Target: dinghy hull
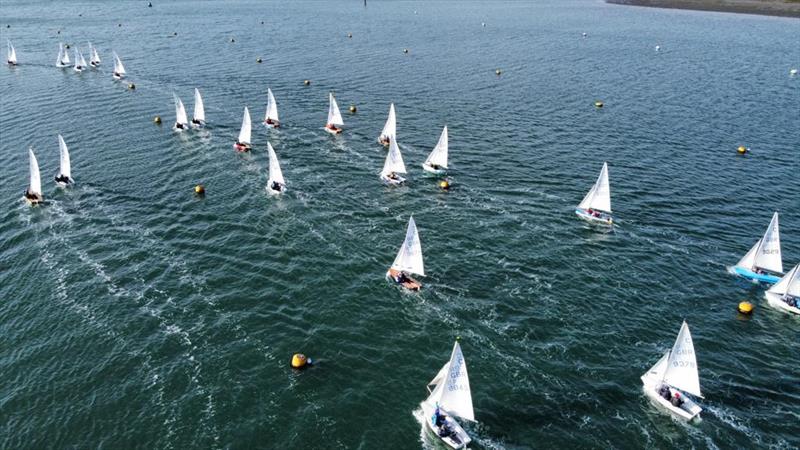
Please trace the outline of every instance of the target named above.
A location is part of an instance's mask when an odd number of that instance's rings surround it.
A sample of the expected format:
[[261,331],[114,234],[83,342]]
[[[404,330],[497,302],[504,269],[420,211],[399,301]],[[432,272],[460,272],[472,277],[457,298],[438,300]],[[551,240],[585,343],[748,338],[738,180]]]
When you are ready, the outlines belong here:
[[446,436],[442,436],[441,429],[443,427],[437,426],[434,422],[434,414],[435,406],[431,406],[423,402],[423,413],[426,428],[435,436],[449,447],[455,449],[460,449],[464,448],[471,442],[471,438],[461,426],[450,414],[446,414],[444,421],[444,425],[450,430]]
[[[658,394],[657,389],[657,385],[652,384],[648,384],[644,377],[642,377],[643,385],[643,389],[646,395],[651,402],[660,409],[668,412],[678,418],[688,422],[700,418],[699,414],[703,409],[682,393],[681,396],[685,402],[679,407],[673,406],[671,402]],[[679,391],[670,387],[671,395]]]
[[343,130],[341,129],[330,129],[332,128],[324,127],[325,131],[333,135],[337,135],[341,134]]
[[765,292],[765,297],[769,305],[774,308],[784,312],[800,315],[800,308],[790,305],[783,300],[781,295],[776,293],[770,292]]
[[234,150],[238,152],[249,152],[252,148],[250,144],[246,144],[238,143],[238,142],[233,145]]
[[437,169],[433,167],[428,164],[422,164],[422,167],[426,173],[426,175],[438,176],[442,176],[447,175],[447,169]]
[[387,279],[395,284],[398,284],[407,290],[415,292],[421,290],[422,285],[416,280],[406,275],[405,276],[406,280],[400,283],[396,281],[395,277],[401,273],[393,269],[389,269],[386,274]]
[[610,216],[603,213],[598,213],[601,215],[596,216],[589,213],[588,210],[578,208],[574,211],[578,217],[591,223],[607,225],[613,225],[613,218]]
[[381,175],[380,178],[383,182],[384,184],[392,186],[396,186],[404,184],[406,181],[406,179],[398,175],[397,178],[391,178],[385,175]]
[[268,194],[271,195],[280,195],[286,192],[286,187],[282,186],[280,190],[276,190],[271,188],[272,182],[268,182],[268,184],[266,188],[265,188]]
[[745,268],[737,266],[732,266],[731,271],[733,274],[752,281],[770,284],[776,284],[780,279],[780,277],[765,273],[761,274],[757,273]]

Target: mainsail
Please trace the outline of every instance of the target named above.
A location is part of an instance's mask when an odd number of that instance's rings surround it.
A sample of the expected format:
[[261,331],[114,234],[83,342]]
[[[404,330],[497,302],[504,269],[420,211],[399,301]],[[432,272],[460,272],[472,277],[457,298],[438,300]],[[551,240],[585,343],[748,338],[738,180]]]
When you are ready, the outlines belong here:
[[396,139],[392,138],[383,169],[381,172],[382,175],[387,175],[393,172],[396,173],[402,174],[406,173],[406,170],[403,159],[396,141]]
[[201,123],[205,121],[204,104],[201,96],[199,90],[195,87],[194,96],[194,107],[193,120]]
[[115,60],[114,70],[114,74],[115,73],[122,75],[126,74],[125,68],[124,67],[119,57],[115,52],[113,55]]
[[783,273],[779,231],[779,226],[778,213],[775,212],[769,225],[764,235],[745,255],[736,265],[751,270],[758,269],[762,269],[777,273]]
[[425,164],[439,166],[446,169],[448,162],[448,128],[445,126],[435,147],[426,159]]
[[285,185],[285,181],[281,170],[277,156],[273,148],[270,143],[268,143],[269,165],[269,174],[268,187],[271,187],[272,183],[276,182],[282,185]]
[[184,126],[188,125],[188,120],[186,111],[183,103],[177,95],[173,94],[175,103],[176,113],[176,123]]
[[450,414],[467,420],[474,421],[474,412],[472,404],[471,393],[466,363],[459,344],[456,340],[449,362],[442,369],[430,384],[437,384],[426,401],[432,405],[438,404],[440,408]]
[[42,191],[40,173],[38,163],[31,147],[29,150],[30,181],[28,192],[29,194],[42,196]]
[[275,122],[279,122],[279,118],[278,114],[277,105],[272,91],[268,87],[268,100],[266,112],[265,116],[265,120],[271,120]]
[[244,144],[250,144],[251,136],[251,120],[248,108],[245,106],[243,120],[240,132],[238,138],[238,142]]
[[606,212],[611,213],[610,187],[609,185],[608,170],[607,163],[604,163],[597,181],[578,206],[578,208],[585,209],[589,209],[590,208]]
[[381,139],[394,139],[396,135],[396,121],[395,108],[393,103],[390,104],[389,114],[380,136]]
[[698,370],[692,338],[687,323],[684,321],[672,349],[669,354],[667,366],[663,375],[663,381],[673,387],[697,396],[702,397],[700,389]]
[[405,239],[391,267],[391,268],[399,271],[403,271],[416,274],[425,277],[421,245],[416,225],[412,215],[409,220]]
[[64,176],[71,179],[71,168],[70,157],[68,149],[63,137],[59,133],[58,137],[60,153],[60,175]]
[[344,124],[338,105],[332,93],[329,93],[329,110],[328,115],[327,124],[334,125],[343,126]]
[[17,58],[16,54],[15,49],[9,40],[7,43],[7,60],[9,63],[16,64],[17,62]]

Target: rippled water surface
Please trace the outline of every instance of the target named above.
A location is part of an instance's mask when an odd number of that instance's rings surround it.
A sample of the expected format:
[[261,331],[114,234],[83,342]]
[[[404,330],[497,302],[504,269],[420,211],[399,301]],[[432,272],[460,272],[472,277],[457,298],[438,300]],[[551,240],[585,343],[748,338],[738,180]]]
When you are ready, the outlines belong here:
[[[800,446],[800,319],[767,308],[762,288],[735,279],[726,272],[762,234],[774,210],[780,213],[785,270],[800,260],[800,77],[789,77],[789,68],[800,66],[800,20],[624,7],[586,0],[527,2],[371,2],[154,2],[1,2],[0,32],[15,44],[21,65],[0,71],[0,448],[430,448],[417,412],[428,382],[448,358],[454,338],[459,335],[469,368],[477,423],[467,425],[477,448],[787,448]],[[705,398],[701,423],[683,425],[658,412],[643,398],[639,377],[670,346],[684,318],[692,328]],[[406,294],[384,280],[412,213],[418,223],[428,276],[420,294]],[[609,164],[616,225],[611,233],[589,228],[572,213],[606,160]],[[376,142],[391,101],[397,106],[398,138],[410,175],[407,187],[388,189],[377,179],[386,152]],[[449,127],[453,189],[445,193],[419,168],[445,124]],[[97,45],[104,65],[80,74],[53,67],[59,42]],[[172,133],[173,92],[191,109],[193,88],[204,94],[209,127],[200,132]],[[30,209],[20,198],[27,184],[27,147],[39,156],[47,205]],[[279,199],[265,195],[268,140],[278,153],[290,191]],[[59,191],[51,180],[58,166],[58,132],[70,145],[75,188]],[[335,138],[323,132],[329,91],[334,91],[345,114],[346,132]],[[245,104],[254,113],[253,152],[243,156],[232,151]],[[278,131],[262,128],[267,86],[275,92],[284,126]],[[122,57],[135,90],[110,79],[112,49]],[[320,360],[317,367],[298,374],[287,367],[291,354],[300,350]],[[734,307],[744,299],[757,305],[750,319],[738,317]],[[206,198],[192,195],[196,183],[207,185]],[[754,149],[748,157],[735,154],[739,144]]]

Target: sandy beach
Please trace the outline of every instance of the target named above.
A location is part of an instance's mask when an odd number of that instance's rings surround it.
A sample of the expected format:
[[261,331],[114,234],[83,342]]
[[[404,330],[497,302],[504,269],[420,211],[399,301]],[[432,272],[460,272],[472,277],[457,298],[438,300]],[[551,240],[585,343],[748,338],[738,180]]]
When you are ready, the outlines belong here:
[[606,0],[608,3],[637,6],[697,10],[766,15],[800,18],[800,1],[795,0],[675,0]]

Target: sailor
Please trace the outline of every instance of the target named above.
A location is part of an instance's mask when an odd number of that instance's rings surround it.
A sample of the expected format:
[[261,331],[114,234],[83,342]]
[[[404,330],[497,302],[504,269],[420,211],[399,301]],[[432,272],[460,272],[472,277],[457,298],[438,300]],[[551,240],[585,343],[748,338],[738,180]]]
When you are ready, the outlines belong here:
[[278,126],[279,128],[279,124],[271,119],[272,118],[267,118],[265,122],[268,125],[270,125],[277,128]]
[[669,387],[665,384],[662,384],[658,391],[659,395],[663,397],[666,400],[670,401],[671,399],[671,395]]
[[679,392],[675,392],[675,393],[671,400],[671,404],[676,407],[680,407],[684,402]]
[[69,177],[66,176],[62,174],[60,174],[55,177],[55,181],[58,182],[68,184],[71,182],[69,178]]
[[278,192],[282,191],[282,185],[279,183],[275,181],[273,181],[271,185],[271,189]]
[[178,129],[184,129],[184,125],[180,123],[176,123],[175,126]]
[[38,194],[36,194],[30,193],[28,189],[26,189],[24,194],[25,198],[32,201],[33,202],[37,202],[42,200],[42,196]]

